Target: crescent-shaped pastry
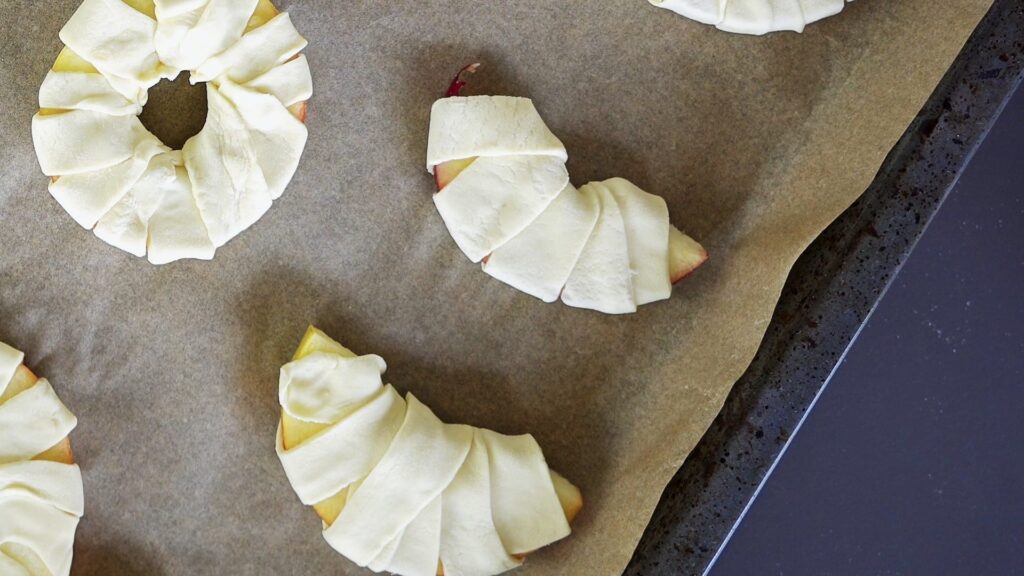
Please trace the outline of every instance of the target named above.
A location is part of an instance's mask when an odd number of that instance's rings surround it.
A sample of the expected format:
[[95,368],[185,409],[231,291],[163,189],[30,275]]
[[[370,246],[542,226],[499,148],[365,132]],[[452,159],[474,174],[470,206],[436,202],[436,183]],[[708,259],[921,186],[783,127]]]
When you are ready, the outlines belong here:
[[[560,299],[567,305],[613,314],[633,313],[641,305],[670,298],[673,285],[702,265],[709,257],[702,246],[670,224],[666,201],[621,178],[587,184],[578,190],[572,185],[565,164],[569,155],[560,140],[548,129],[530,99],[502,96],[457,96],[464,83],[459,74],[448,96],[432,105],[426,167],[435,177],[438,190],[434,202],[457,246],[474,262],[481,262],[485,273],[547,303]],[[462,72],[473,72],[474,65]]]
[[282,416],[277,436],[277,452],[289,480],[302,502],[313,507],[324,522],[323,536],[334,549],[362,567],[409,576],[490,576],[517,567],[530,552],[569,536],[571,522],[583,505],[579,490],[547,466],[542,451],[531,435],[508,436],[484,429],[444,423],[410,393],[404,397],[380,379],[387,366],[378,355],[358,356],[311,326],[291,362],[281,368],[279,394]]

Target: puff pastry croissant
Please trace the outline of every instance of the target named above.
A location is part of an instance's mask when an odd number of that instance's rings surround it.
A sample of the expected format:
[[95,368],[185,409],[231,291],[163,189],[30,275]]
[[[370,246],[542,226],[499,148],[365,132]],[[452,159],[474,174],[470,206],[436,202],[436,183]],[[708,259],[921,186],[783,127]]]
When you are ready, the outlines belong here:
[[482,262],[484,272],[547,303],[560,299],[568,305],[613,314],[633,313],[641,305],[670,298],[672,286],[707,261],[705,248],[670,224],[666,201],[620,178],[587,184],[578,190],[572,185],[565,164],[568,157],[565,147],[545,124],[530,99],[502,96],[457,96],[465,81],[457,79],[449,96],[436,102],[432,108],[426,168],[435,175],[438,191],[433,200],[457,246],[474,262]]
[[311,326],[291,363],[282,366],[279,391],[282,415],[277,438],[277,452],[292,485],[302,502],[314,507],[324,522],[324,537],[333,548],[362,567],[409,576],[489,576],[520,566],[524,555],[570,534],[570,523],[583,505],[579,489],[548,468],[540,448],[532,436],[507,436],[488,430],[444,423],[410,393],[404,398],[380,378],[387,366],[378,355],[358,356]]

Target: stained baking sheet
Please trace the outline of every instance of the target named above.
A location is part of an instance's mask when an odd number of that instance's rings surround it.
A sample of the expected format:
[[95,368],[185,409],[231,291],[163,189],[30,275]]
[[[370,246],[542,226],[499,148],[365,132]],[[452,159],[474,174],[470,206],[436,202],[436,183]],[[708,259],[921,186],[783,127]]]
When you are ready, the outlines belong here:
[[[525,2],[285,2],[298,27],[312,42],[307,50],[314,76],[309,147],[291,188],[262,221],[220,251],[214,263],[186,262],[158,269],[108,247],[74,224],[48,196],[34,159],[29,129],[39,83],[59,48],[57,32],[78,3],[13,1],[3,13],[0,97],[7,105],[0,127],[5,166],[0,191],[0,338],[27,351],[30,364],[52,380],[81,421],[72,441],[86,478],[87,511],[76,546],[75,574],[360,573],[320,540],[318,519],[296,501],[272,450],[277,416],[276,371],[312,321],[358,352],[376,352],[389,360],[389,381],[426,401],[445,419],[538,436],[552,465],[580,485],[588,503],[572,538],[534,556],[522,574],[618,574],[627,563],[667,482],[703,434],[758,348],[792,263],[808,244],[867,188],[883,159],[925,101],[990,3],[982,0],[861,2],[805,33],[752,38],[723,34],[635,1]],[[488,63],[470,92],[529,95],[568,148],[574,182],[624,175],[668,200],[674,221],[709,247],[714,260],[679,289],[673,299],[621,319],[540,303],[488,278],[459,254],[430,202],[431,180],[422,170],[429,107],[455,69],[472,59]],[[148,113],[173,125],[196,125],[202,107],[167,104]]]
[[735,385],[718,417],[666,490],[626,572],[631,575],[672,574],[700,574],[710,567],[749,503],[796,430],[809,407],[951,189],[1024,76],[1024,15],[1017,0],[997,0],[925,105],[889,155],[866,193],[825,231],[796,262],[767,333],[750,368]]

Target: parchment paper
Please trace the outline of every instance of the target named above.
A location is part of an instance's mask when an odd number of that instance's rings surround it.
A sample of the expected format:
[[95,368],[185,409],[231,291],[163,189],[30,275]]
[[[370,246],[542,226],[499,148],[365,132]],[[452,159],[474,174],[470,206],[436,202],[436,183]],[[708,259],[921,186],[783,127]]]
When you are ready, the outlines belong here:
[[[791,265],[808,243],[867,187],[885,155],[922,105],[988,6],[989,0],[861,0],[805,33],[753,38],[721,33],[633,0],[479,2],[463,0],[283,2],[306,37],[316,91],[308,117],[311,137],[298,174],[281,200],[256,226],[220,250],[212,263],[189,262],[158,268],[114,249],[77,226],[48,194],[34,155],[29,129],[39,85],[59,49],[58,32],[78,1],[5,0],[0,15],[0,97],[4,112],[0,118],[0,338],[25,350],[30,365],[49,378],[81,421],[72,442],[84,472],[87,512],[78,532],[74,574],[360,574],[321,539],[319,519],[293,495],[274,452],[277,373],[311,322],[360,353],[380,353],[389,363],[388,379],[403,391],[412,391],[447,420],[536,435],[553,466],[582,487],[587,504],[571,538],[531,557],[522,574],[614,574],[625,566],[668,480],[706,429],[758,346]],[[468,92],[530,96],[569,151],[574,183],[621,175],[668,199],[674,222],[707,245],[714,259],[665,301],[629,317],[610,317],[537,301],[489,278],[460,254],[431,203],[432,179],[422,170],[430,105],[460,66],[476,59],[487,63]],[[159,110],[147,109],[149,121],[199,128],[203,110],[172,100]]]

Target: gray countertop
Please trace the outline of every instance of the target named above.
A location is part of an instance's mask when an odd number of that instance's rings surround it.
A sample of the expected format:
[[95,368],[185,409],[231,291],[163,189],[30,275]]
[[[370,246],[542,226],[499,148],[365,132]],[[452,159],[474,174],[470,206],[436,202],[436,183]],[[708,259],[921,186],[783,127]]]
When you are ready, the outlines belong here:
[[764,574],[793,575],[1024,575],[1024,231],[1024,91],[1019,91],[982,145],[816,403],[710,572],[712,576]]

